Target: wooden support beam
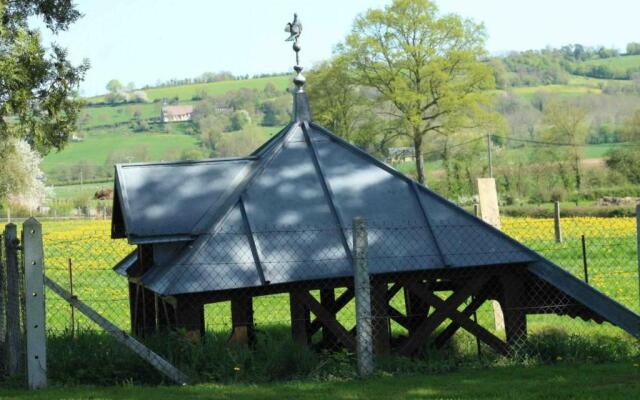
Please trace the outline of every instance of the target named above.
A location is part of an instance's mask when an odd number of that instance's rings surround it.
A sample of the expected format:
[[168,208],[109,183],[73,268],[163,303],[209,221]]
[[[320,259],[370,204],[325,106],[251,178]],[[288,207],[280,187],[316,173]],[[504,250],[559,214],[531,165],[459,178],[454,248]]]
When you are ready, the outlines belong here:
[[[415,295],[412,291],[405,287],[403,288],[406,314],[406,317],[408,324],[407,328],[409,335],[415,332],[416,328],[420,325],[427,316],[429,312],[429,304],[423,301],[419,296]],[[427,283],[418,283],[415,285],[424,286],[423,290],[428,290]]]
[[[461,326],[457,322],[453,321],[438,336],[434,341],[436,348],[440,349],[446,344],[457,331]],[[484,290],[474,298],[472,302],[467,305],[461,313],[461,316],[468,318],[472,316],[474,312],[478,310],[481,305],[487,300],[488,291]]]
[[524,283],[524,278],[521,274],[508,273],[501,276],[503,291],[502,307],[504,315],[506,340],[513,353],[527,343],[527,325],[525,303],[526,289]]
[[371,309],[372,323],[373,345],[375,354],[383,355],[390,353],[390,338],[391,340],[389,309],[388,292],[387,283],[377,281],[373,278],[371,285]]
[[175,309],[176,323],[176,330],[185,330],[187,338],[197,341],[204,335],[205,328],[204,323],[204,305],[189,296],[176,296],[176,305]]
[[404,328],[408,330],[409,330],[411,325],[410,324],[409,318],[404,315],[399,311],[392,306],[388,304],[388,313],[390,318]]
[[289,292],[290,302],[291,328],[293,341],[300,345],[309,345],[311,337],[310,330],[310,313],[308,308],[304,304],[301,299],[301,290],[297,290]]
[[[336,299],[335,296],[335,292],[333,288],[326,289],[320,289],[320,302],[325,309],[329,312],[333,314],[334,318],[337,318],[337,312],[340,310],[335,308]],[[334,349],[338,347],[338,340],[336,336],[326,327],[322,327],[322,347],[329,349]]]
[[251,345],[255,343],[255,333],[253,315],[253,303],[251,295],[246,294],[246,295],[233,298],[231,300],[232,332],[229,341],[230,344],[241,345]]
[[335,315],[327,311],[315,298],[305,291],[306,292],[299,292],[298,297],[301,302],[320,320],[323,326],[331,330],[332,332],[342,344],[350,351],[355,351],[355,340],[353,336],[336,320]]
[[469,281],[460,289],[455,292],[445,301],[428,291],[420,291],[425,288],[413,283],[408,283],[408,288],[423,300],[428,302],[436,308],[432,315],[427,318],[416,328],[414,332],[401,347],[399,351],[404,355],[410,355],[416,352],[419,348],[425,344],[428,338],[435,329],[455,311],[466,298],[475,293],[488,281],[489,276],[485,275]]
[[[505,355],[509,355],[509,346],[504,342],[487,330],[458,311],[456,306],[448,311],[450,319],[491,347],[500,354]],[[429,292],[428,292],[423,295],[437,310],[446,306],[448,302],[441,299],[437,296]]]
[[[330,310],[333,314],[336,314],[343,308],[353,299],[355,294],[354,289],[351,285],[336,299],[332,306]],[[322,326],[320,319],[316,319],[311,322],[309,329],[309,335],[311,336],[315,334]]]

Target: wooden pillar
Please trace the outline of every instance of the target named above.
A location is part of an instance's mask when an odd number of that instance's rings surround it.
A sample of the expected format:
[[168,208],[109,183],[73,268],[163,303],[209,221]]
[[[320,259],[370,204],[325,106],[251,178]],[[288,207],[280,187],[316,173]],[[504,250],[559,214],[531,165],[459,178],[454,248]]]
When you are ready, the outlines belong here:
[[372,279],[371,294],[371,311],[374,353],[380,355],[388,354],[390,351],[390,320],[388,311],[387,288],[387,283]]
[[300,345],[309,345],[311,337],[310,339],[308,332],[310,321],[310,312],[308,308],[304,306],[299,297],[300,291],[290,291],[290,300],[291,328],[293,341]]
[[[429,310],[429,304],[425,302],[422,298],[414,293],[408,288],[403,288],[404,296],[406,315],[409,326],[408,331],[409,336],[413,334],[421,322],[428,316]],[[427,290],[427,283],[421,283],[415,286],[425,290]]]
[[156,296],[156,305],[158,312],[158,331],[166,331],[172,329],[175,325],[175,309],[168,301],[164,299],[160,296]]
[[131,329],[133,334],[139,336],[146,336],[156,333],[158,325],[159,308],[157,305],[156,294],[143,286],[140,279],[153,265],[153,249],[151,245],[138,245],[138,266],[134,270],[130,271],[129,290]]
[[[326,310],[331,311],[333,316],[337,316],[335,315],[338,314],[332,311],[334,307],[335,301],[335,292],[333,288],[329,289],[320,289],[320,301],[322,305]],[[330,349],[334,349],[338,347],[339,343],[337,338],[330,330],[323,326],[322,331],[322,343],[323,347]]]
[[252,296],[248,295],[231,298],[232,333],[228,343],[239,345],[249,345],[255,343],[255,334],[253,316],[253,307]]
[[200,302],[196,301],[193,297],[186,295],[181,296],[176,296],[175,316],[176,318],[176,330],[185,330],[187,338],[197,341],[204,335],[205,326],[204,325],[204,305]]
[[527,325],[525,303],[526,289],[524,283],[524,276],[513,273],[502,275],[501,279],[503,288],[503,296],[502,307],[504,316],[506,339],[512,353],[516,352],[527,342]]

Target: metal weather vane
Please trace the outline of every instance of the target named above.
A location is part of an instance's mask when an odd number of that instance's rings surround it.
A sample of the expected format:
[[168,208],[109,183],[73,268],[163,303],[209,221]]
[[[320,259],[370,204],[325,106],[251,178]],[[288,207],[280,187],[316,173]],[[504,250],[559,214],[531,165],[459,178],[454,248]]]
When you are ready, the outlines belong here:
[[303,68],[299,64],[299,52],[301,48],[299,42],[299,38],[302,32],[302,25],[299,20],[297,13],[294,13],[294,17],[293,21],[286,24],[285,28],[285,32],[287,32],[291,35],[284,41],[292,41],[294,42],[292,47],[296,54],[296,65],[293,67],[297,74],[294,78],[294,84],[296,85],[298,92],[303,92],[302,88],[305,82],[305,79],[301,72]]

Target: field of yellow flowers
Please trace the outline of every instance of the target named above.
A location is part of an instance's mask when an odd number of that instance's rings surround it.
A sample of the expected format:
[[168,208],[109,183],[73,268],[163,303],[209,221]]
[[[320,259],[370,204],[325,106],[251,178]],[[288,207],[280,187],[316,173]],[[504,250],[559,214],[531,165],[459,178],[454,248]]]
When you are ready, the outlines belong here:
[[[589,283],[629,307],[639,310],[638,271],[636,248],[636,223],[634,218],[566,218],[562,219],[563,243],[555,243],[553,219],[502,218],[502,229],[506,233],[549,258],[578,277],[584,278],[584,268],[582,240],[584,234]],[[110,220],[72,220],[68,221],[43,221],[47,275],[69,289],[71,277],[75,294],[124,329],[128,328],[128,289],[126,280],[112,271],[113,266],[134,249],[123,240],[110,240]],[[266,322],[277,320],[286,320],[289,316],[287,298],[280,296],[272,296],[256,300],[256,320]],[[71,325],[69,306],[50,293],[47,299],[48,325],[50,329],[65,329]],[[213,305],[208,308],[207,324],[212,327],[227,327],[229,323],[225,305]],[[75,325],[91,325],[77,313],[75,319]],[[486,309],[488,319],[492,310]]]

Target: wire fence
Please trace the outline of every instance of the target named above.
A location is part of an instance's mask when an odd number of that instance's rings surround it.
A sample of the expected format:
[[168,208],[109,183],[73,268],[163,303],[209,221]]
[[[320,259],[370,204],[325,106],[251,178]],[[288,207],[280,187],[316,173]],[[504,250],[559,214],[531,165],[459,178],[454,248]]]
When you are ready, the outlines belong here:
[[[323,352],[355,354],[358,347],[366,345],[377,359],[400,356],[439,359],[435,354],[447,354],[460,362],[518,355],[554,360],[564,355],[552,346],[600,346],[613,357],[632,358],[640,355],[638,342],[592,309],[526,269],[532,256],[512,242],[476,224],[427,225],[406,221],[367,221],[365,255],[359,252],[352,228],[338,229],[333,226],[278,226],[225,229],[188,243],[133,246],[123,240],[111,240],[107,221],[60,221],[43,223],[46,275],[121,329],[149,341],[168,332],[206,349],[209,341],[233,347],[238,345],[250,354],[260,353],[277,341],[285,341]],[[634,312],[640,313],[640,285],[635,218],[566,218],[562,220],[562,241],[558,240],[552,219],[502,218],[503,232],[561,266],[567,271]],[[51,341],[64,342],[68,352],[88,333],[102,330],[58,296],[46,290],[47,333]],[[354,263],[363,256],[370,279],[365,296],[354,284]],[[189,366],[178,345],[164,346],[164,356],[190,370],[198,370],[198,365]],[[198,372],[205,380],[218,379],[213,369]],[[370,321],[356,318],[363,309],[370,309]],[[368,343],[361,344],[358,331],[369,336]],[[602,346],[603,340],[616,346],[614,350]],[[0,324],[4,340],[6,324]],[[572,348],[568,352],[589,351]]]

